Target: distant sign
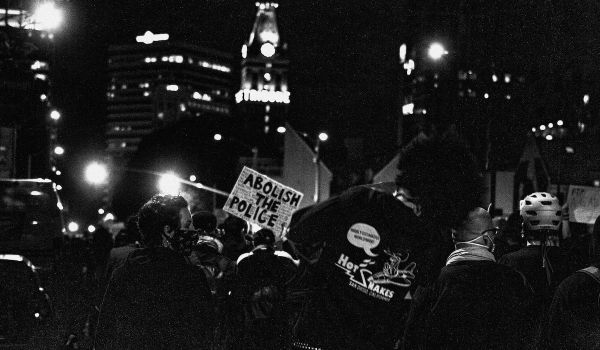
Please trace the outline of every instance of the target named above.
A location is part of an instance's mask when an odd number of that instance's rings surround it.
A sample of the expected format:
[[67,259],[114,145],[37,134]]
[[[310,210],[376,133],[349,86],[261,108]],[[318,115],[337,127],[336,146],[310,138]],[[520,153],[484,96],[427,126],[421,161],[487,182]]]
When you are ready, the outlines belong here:
[[595,220],[600,214],[600,188],[584,186],[569,186],[568,200],[569,212],[569,221],[573,222],[590,224],[594,224]]
[[227,212],[235,216],[265,228],[273,230],[274,233],[281,233],[289,224],[293,213],[300,205],[303,195],[302,193],[284,185],[248,167],[244,167],[232,191],[227,200],[223,209]]

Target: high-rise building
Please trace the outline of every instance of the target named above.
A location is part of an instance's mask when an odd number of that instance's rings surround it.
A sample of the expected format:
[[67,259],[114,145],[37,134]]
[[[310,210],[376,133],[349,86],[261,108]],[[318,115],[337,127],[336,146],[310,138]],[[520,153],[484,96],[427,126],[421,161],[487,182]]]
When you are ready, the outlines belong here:
[[169,41],[168,34],[154,34],[149,31],[137,38],[138,43],[109,47],[109,80],[107,92],[107,119],[106,130],[107,154],[114,166],[124,167],[135,153],[143,138],[159,129],[183,118],[204,118],[216,123],[230,123],[232,112],[234,71],[231,55],[212,49],[189,44]]
[[[49,3],[36,8],[34,1],[1,1],[0,6],[0,108],[2,112],[0,116],[0,178],[13,177],[48,177],[52,168],[56,165],[64,150],[59,147],[57,123],[60,118],[58,111],[53,110],[52,102],[50,71],[54,48],[54,36],[53,29],[60,23],[61,13],[53,4]],[[48,13],[52,16],[41,16]]]
[[270,159],[275,163],[282,164],[284,136],[283,136],[290,100],[290,91],[288,87],[288,71],[289,61],[286,56],[287,46],[281,39],[277,24],[276,10],[279,4],[270,2],[256,2],[257,12],[252,30],[248,39],[242,47],[241,76],[240,90],[235,94],[237,105],[237,116],[243,124],[242,133],[239,137],[249,144],[258,148],[259,158]]

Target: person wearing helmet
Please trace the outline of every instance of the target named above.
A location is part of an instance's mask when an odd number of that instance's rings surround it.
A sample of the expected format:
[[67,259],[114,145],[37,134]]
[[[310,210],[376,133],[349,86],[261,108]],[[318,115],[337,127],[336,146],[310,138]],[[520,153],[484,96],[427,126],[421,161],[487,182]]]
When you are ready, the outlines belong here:
[[527,242],[526,246],[515,252],[502,256],[499,261],[502,264],[513,267],[525,275],[533,289],[536,301],[541,314],[549,305],[554,292],[559,283],[568,275],[569,270],[566,256],[558,246],[561,219],[561,206],[556,196],[545,192],[535,192],[525,197],[520,203],[520,214],[522,218],[522,230]]

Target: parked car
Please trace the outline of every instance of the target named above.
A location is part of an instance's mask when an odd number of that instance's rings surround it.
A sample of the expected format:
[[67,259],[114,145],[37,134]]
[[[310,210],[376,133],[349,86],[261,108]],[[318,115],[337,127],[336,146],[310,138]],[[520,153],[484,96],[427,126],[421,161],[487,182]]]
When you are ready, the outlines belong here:
[[26,258],[20,255],[12,254],[0,254],[0,343],[24,343],[31,337],[36,327],[52,318],[53,312],[49,296],[42,286],[35,266]]

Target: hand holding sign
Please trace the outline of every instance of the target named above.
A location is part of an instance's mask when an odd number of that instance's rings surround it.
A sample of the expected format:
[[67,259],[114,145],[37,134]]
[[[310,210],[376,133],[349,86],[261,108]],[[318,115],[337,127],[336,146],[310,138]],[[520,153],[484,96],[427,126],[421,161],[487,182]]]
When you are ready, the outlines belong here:
[[299,207],[303,194],[249,168],[244,167],[223,209],[227,212],[242,219],[277,232],[277,230],[282,229],[289,225],[293,212]]

